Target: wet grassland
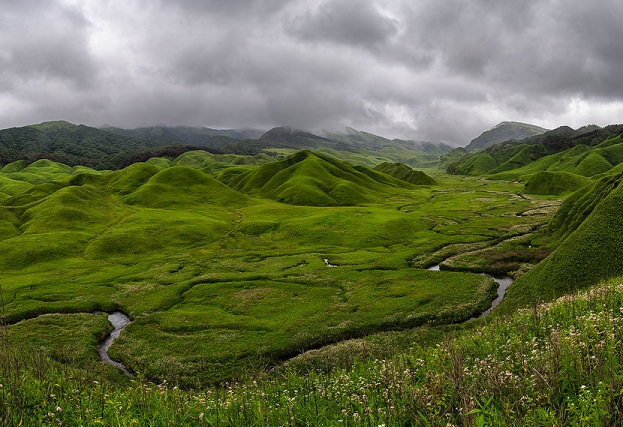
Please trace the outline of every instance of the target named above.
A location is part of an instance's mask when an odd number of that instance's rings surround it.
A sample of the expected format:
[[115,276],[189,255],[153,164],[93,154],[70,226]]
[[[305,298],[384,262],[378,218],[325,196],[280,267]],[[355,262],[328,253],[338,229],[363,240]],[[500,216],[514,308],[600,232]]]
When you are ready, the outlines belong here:
[[[550,220],[558,202],[550,197],[522,195],[523,184],[438,174],[435,185],[400,184],[382,174],[341,168],[307,156],[305,167],[284,173],[283,183],[261,183],[261,175],[274,176],[292,166],[263,171],[258,167],[223,169],[211,175],[195,165],[162,167],[162,162],[138,163],[120,171],[106,172],[69,168],[43,160],[24,169],[2,174],[0,214],[0,279],[8,341],[59,361],[89,368],[108,376],[122,375],[98,361],[97,344],[110,329],[105,313],[118,310],[128,314],[133,321],[109,349],[110,355],[144,378],[195,387],[262,373],[305,351],[349,339],[417,327],[460,323],[488,308],[497,288],[490,278],[469,272],[519,273],[546,256],[531,244],[534,235]],[[331,181],[319,174],[328,171],[338,181],[331,189],[321,186]],[[446,271],[432,272],[425,268],[441,261]],[[293,187],[307,190],[292,198]],[[308,203],[319,193],[319,204]]]

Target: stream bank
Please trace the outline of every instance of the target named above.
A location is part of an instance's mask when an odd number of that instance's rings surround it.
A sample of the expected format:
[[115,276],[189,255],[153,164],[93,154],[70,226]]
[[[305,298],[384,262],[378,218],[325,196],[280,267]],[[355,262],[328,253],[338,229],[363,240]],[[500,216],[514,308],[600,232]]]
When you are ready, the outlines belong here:
[[[492,301],[490,307],[480,314],[471,318],[467,320],[467,322],[487,317],[491,312],[494,309],[501,303],[509,286],[512,284],[513,280],[510,276],[495,276],[485,273],[479,273],[482,275],[487,276],[493,279],[498,285],[496,298]],[[428,267],[427,270],[432,271],[440,271],[440,264],[435,264],[435,265]]]
[[128,376],[132,377],[133,375],[123,364],[114,360],[109,356],[108,351],[112,343],[128,325],[131,322],[129,318],[124,312],[117,311],[108,315],[109,322],[114,326],[114,330],[110,332],[98,346],[98,352],[102,361],[111,365],[120,370]]

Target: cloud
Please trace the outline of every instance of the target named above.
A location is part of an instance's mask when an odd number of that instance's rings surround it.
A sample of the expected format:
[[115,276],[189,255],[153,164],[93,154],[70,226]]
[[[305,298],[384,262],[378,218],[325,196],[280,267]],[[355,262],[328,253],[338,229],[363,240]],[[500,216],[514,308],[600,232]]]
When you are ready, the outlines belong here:
[[89,23],[77,8],[40,0],[28,0],[17,2],[3,2],[0,17],[2,24],[0,43],[0,63],[2,87],[6,90],[33,79],[62,80],[72,85],[78,89],[82,89],[89,85],[96,66],[89,54],[88,39]]
[[384,15],[373,2],[363,2],[356,0],[327,0],[305,11],[301,15],[294,18],[286,27],[293,36],[303,41],[325,42],[330,44],[334,43],[368,49],[376,49],[382,47],[393,37],[397,35],[398,28],[396,20]]
[[355,0],[188,0],[166,1],[130,0],[119,2],[96,0],[0,0],[0,109],[0,128],[60,118],[93,125],[108,123],[128,127],[156,124],[232,127],[254,126],[267,128],[280,125],[316,130],[348,126],[392,137],[444,141],[463,144],[503,120],[525,121],[548,127],[586,122],[605,124],[620,121],[623,88],[620,84],[623,67],[623,28],[618,21],[623,5],[614,0],[596,0],[590,3],[555,0],[527,0],[523,2],[484,0],[359,1]]

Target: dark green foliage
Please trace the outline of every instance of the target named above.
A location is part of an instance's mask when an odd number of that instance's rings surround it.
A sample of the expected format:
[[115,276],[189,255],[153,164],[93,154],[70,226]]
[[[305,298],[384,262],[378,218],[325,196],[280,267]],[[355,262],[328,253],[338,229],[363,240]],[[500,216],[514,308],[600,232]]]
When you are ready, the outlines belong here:
[[203,127],[160,127],[150,127],[131,129],[124,129],[112,127],[105,127],[104,130],[120,135],[169,144],[173,143],[177,144],[190,145],[204,148],[208,147],[213,148],[234,143],[235,141],[249,139],[258,139],[265,131],[253,129],[214,129]]
[[481,151],[497,143],[512,140],[521,140],[531,136],[541,134],[548,130],[537,126],[524,123],[514,122],[502,122],[492,129],[485,132],[470,142],[466,147],[467,152]]
[[588,179],[578,175],[565,172],[553,172],[543,171],[535,174],[526,182],[524,191],[526,194],[545,195],[563,195],[577,190],[590,182]]
[[43,158],[73,166],[78,165],[83,165],[99,169],[116,169],[120,167],[124,159],[133,152],[149,147],[155,147],[163,144],[158,144],[130,137],[116,135],[112,133],[82,125],[75,125],[65,122],[48,122],[37,125],[0,130],[0,163],[5,165],[20,160],[24,160],[29,163]]
[[384,162],[373,169],[415,185],[433,185],[437,182],[425,173],[421,171],[414,170],[408,166],[401,163],[390,163]]

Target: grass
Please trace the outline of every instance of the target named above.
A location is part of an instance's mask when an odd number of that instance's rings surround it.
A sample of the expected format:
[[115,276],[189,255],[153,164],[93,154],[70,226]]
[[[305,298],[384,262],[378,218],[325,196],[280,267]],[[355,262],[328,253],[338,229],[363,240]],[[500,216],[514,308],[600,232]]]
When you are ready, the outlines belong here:
[[446,338],[432,335],[387,359],[369,359],[326,373],[311,371],[303,375],[288,367],[270,375],[222,386],[193,390],[183,390],[168,382],[150,383],[140,377],[129,383],[108,380],[105,372],[81,370],[57,363],[41,354],[8,344],[0,355],[0,417],[6,425],[39,425],[43,424],[124,426],[133,424],[195,426],[309,425],[322,426],[351,425],[399,426],[416,425],[490,425],[503,426],[526,425],[552,426],[561,425],[620,425],[623,420],[623,398],[620,387],[623,365],[620,354],[623,288],[617,280],[581,293],[570,294],[552,302],[461,328],[445,329]]
[[301,150],[282,161],[266,164],[248,172],[241,174],[228,182],[231,187],[244,193],[260,196],[283,203],[308,206],[347,206],[370,202],[378,197],[379,192],[395,192],[395,187],[404,188],[409,185],[403,181],[394,179],[386,175],[375,174],[371,171],[364,173],[347,164],[343,163],[328,156]]
[[553,195],[560,196],[569,194],[590,183],[588,179],[580,175],[564,172],[553,172],[543,171],[532,175],[525,185],[525,193],[539,195]]
[[558,242],[555,251],[541,263],[518,279],[516,288],[511,290],[508,295],[509,299],[521,301],[525,304],[536,299],[548,300],[571,290],[582,289],[601,280],[619,276],[623,273],[623,255],[620,238],[623,234],[623,224],[620,220],[620,209],[623,204],[623,190],[620,185],[621,174],[609,178],[605,178],[590,187],[580,190],[565,202],[550,225],[550,237]]
[[389,163],[385,162],[376,166],[374,170],[382,172],[400,179],[415,185],[432,185],[436,183],[434,179],[430,177],[423,172],[414,170],[408,166],[400,163]]
[[[197,386],[258,373],[300,352],[328,344],[373,333],[395,331],[423,324],[456,322],[484,309],[493,292],[493,283],[473,274],[427,272],[415,261],[473,244],[491,247],[546,224],[552,212],[534,214],[547,199],[521,196],[522,184],[435,174],[435,186],[414,186],[383,173],[351,166],[321,155],[304,152],[282,162],[251,166],[236,166],[228,188],[205,171],[201,158],[212,158],[196,152],[166,164],[138,163],[114,173],[47,167],[67,171],[63,178],[35,185],[4,201],[2,220],[9,234],[0,243],[0,266],[7,318],[13,323],[48,313],[84,313],[122,309],[134,321],[111,348],[110,353],[150,379],[176,378],[183,386]],[[305,181],[323,194],[311,206],[282,203],[260,195],[291,191],[293,197],[312,197],[313,193],[298,186]],[[365,201],[351,206],[316,206],[322,197],[357,200],[361,189]],[[196,168],[178,165],[193,160]],[[212,172],[221,178],[227,169]],[[337,268],[326,268],[325,258]],[[69,334],[74,325],[68,321],[66,330]]]
[[[394,185],[393,178],[303,153],[281,163],[254,167],[268,183],[271,172],[294,167],[281,187],[328,172],[344,185],[366,186],[368,199],[353,206],[317,206],[295,205],[238,193],[196,167],[138,164],[117,172],[67,171],[47,178],[4,200],[0,220],[9,234],[1,242],[0,425],[329,425],[620,425],[623,420],[623,361],[620,356],[623,291],[619,278],[592,288],[600,279],[622,276],[619,235],[620,175],[606,177],[569,195],[554,216],[558,198],[524,194],[522,183],[436,175],[436,186]],[[133,381],[98,361],[95,344],[111,328],[102,312],[123,309],[133,320],[109,352],[139,374]],[[496,291],[491,279],[467,272],[429,272],[423,268],[441,261],[447,269],[519,274],[499,309],[485,320],[457,324],[484,309]],[[43,170],[67,170],[44,163]]]

